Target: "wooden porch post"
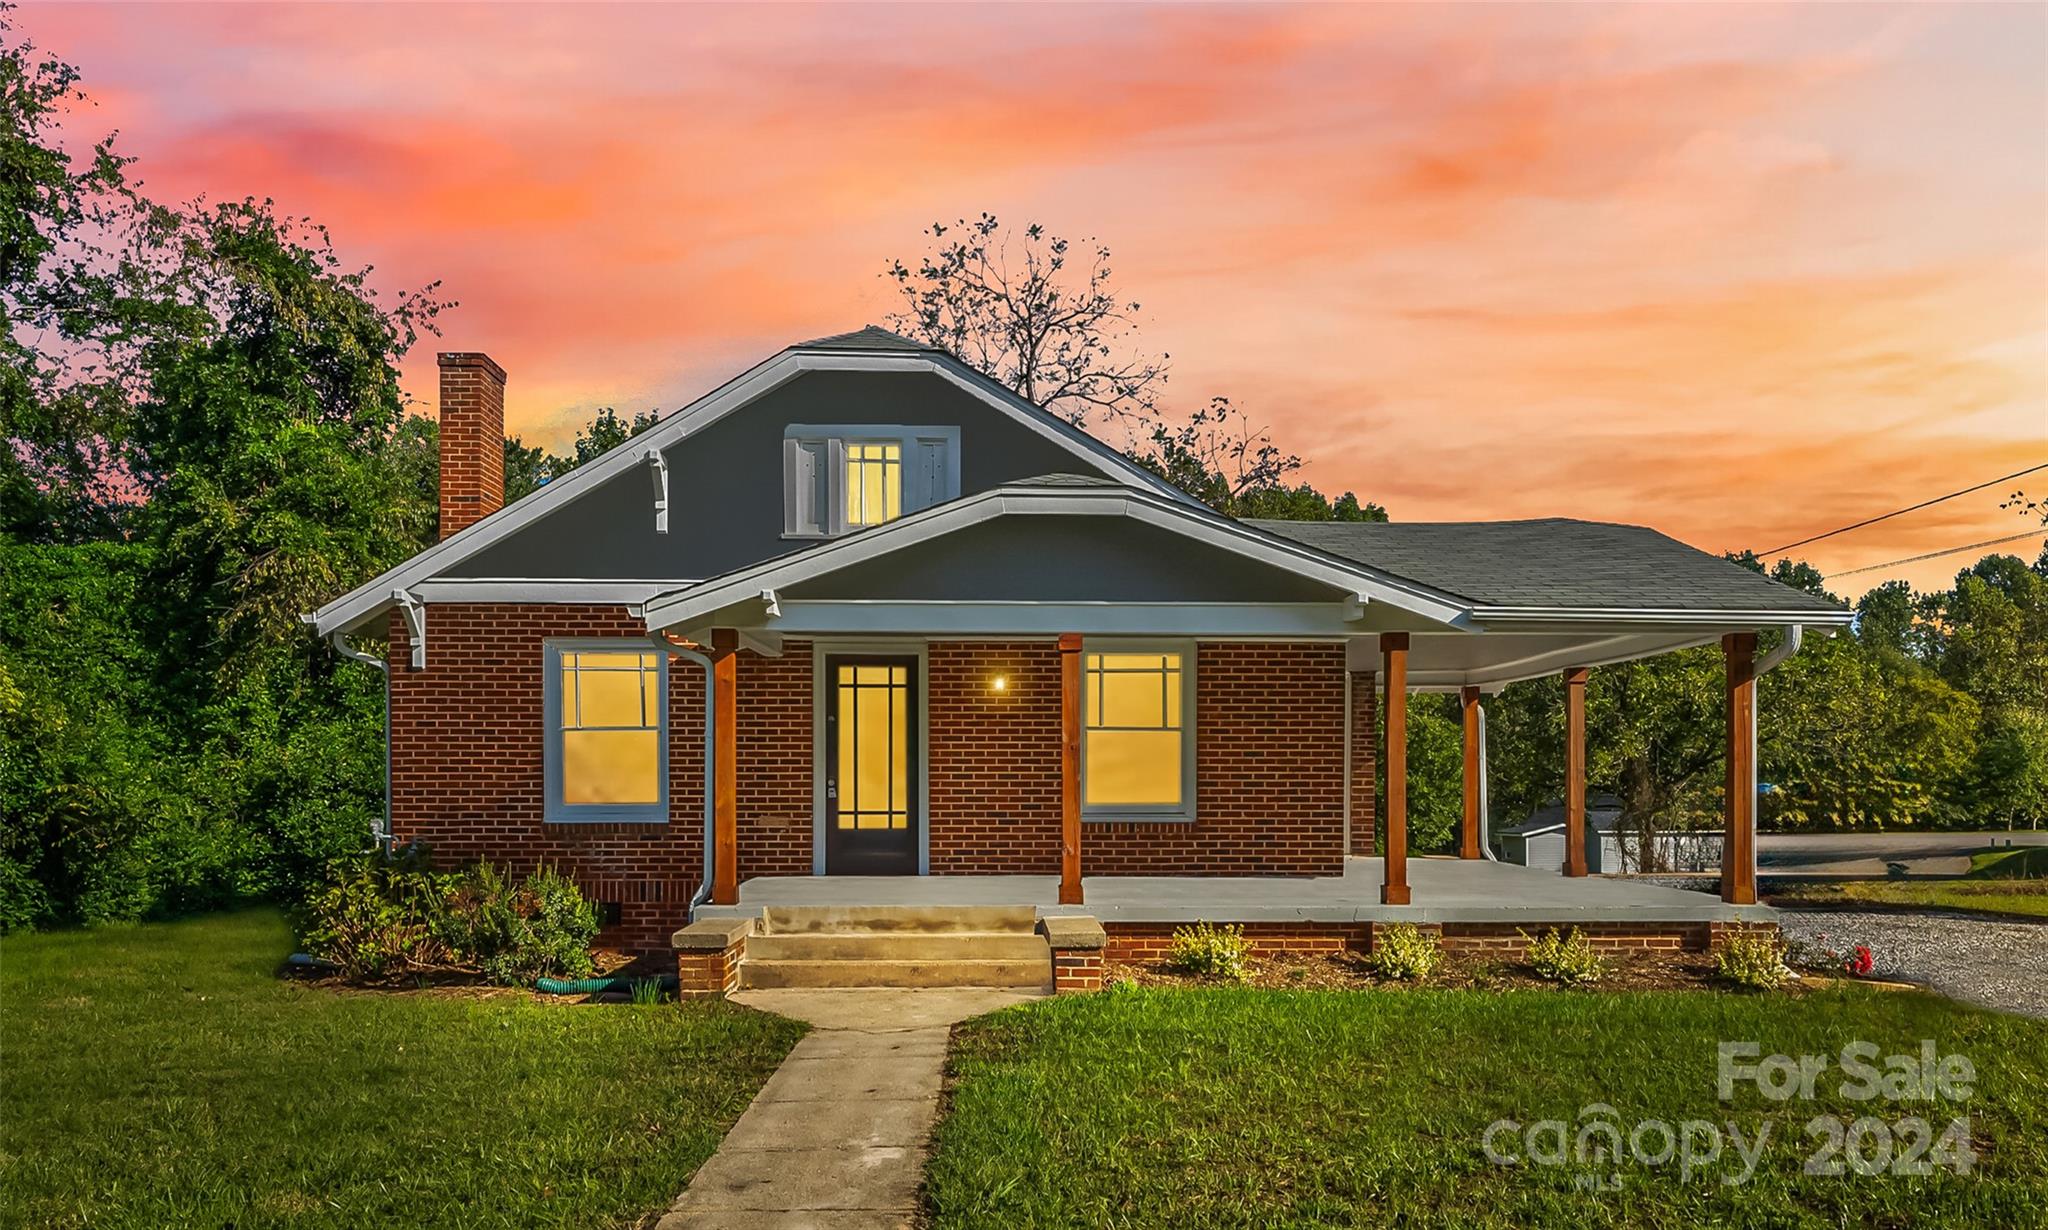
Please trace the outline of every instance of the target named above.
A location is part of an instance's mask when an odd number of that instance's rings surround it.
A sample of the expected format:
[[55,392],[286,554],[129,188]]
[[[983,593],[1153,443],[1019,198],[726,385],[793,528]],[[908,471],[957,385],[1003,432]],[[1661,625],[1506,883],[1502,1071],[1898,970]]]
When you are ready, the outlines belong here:
[[1480,687],[1467,685],[1461,691],[1463,726],[1463,794],[1464,814],[1460,858],[1471,860],[1482,858],[1480,834],[1482,818],[1480,812],[1481,804]]
[[713,790],[714,863],[711,902],[726,905],[737,904],[737,631],[730,629],[713,630],[712,653],[714,685],[713,722]]
[[1409,634],[1405,632],[1385,632],[1380,635],[1386,700],[1386,784],[1384,877],[1381,896],[1383,904],[1402,905],[1410,904],[1410,888],[1407,878],[1406,773],[1406,707]]
[[1585,744],[1587,667],[1571,667],[1563,672],[1567,710],[1565,802],[1566,847],[1563,874],[1568,877],[1585,877],[1588,872],[1586,845],[1586,749]]
[[1726,634],[1723,638],[1727,699],[1725,818],[1721,873],[1721,898],[1728,904],[1749,905],[1757,903],[1755,868],[1755,828],[1758,785],[1755,752],[1756,695],[1754,656],[1758,637],[1754,632]]
[[1058,900],[1060,904],[1082,904],[1081,841],[1082,635],[1071,633],[1059,636],[1062,713],[1061,769],[1062,793],[1061,872]]

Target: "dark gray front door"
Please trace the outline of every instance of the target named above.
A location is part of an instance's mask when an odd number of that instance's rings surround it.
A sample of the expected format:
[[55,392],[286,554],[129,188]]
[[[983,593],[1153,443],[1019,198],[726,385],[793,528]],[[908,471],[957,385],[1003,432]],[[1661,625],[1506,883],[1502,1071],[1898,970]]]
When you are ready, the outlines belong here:
[[918,767],[917,658],[891,655],[836,655],[827,657],[826,738],[826,870],[828,874],[917,874],[918,826],[914,786]]

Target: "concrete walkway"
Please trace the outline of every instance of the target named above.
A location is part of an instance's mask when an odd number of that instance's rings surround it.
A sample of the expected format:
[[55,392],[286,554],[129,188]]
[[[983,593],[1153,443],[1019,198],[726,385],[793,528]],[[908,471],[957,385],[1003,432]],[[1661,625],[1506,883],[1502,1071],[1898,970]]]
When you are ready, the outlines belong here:
[[1035,998],[1040,993],[996,990],[791,989],[739,992],[734,1001],[812,1023],[814,1030],[800,1041],[655,1230],[906,1230],[914,1224],[925,1153],[935,1118],[950,1027],[954,1022]]

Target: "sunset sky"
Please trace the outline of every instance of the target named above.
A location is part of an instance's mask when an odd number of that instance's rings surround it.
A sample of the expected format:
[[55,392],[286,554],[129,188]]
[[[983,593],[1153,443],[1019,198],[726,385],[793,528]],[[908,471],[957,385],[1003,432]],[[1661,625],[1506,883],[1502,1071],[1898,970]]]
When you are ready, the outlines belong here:
[[[509,426],[557,445],[597,406],[673,408],[790,341],[879,322],[893,305],[883,263],[921,250],[921,227],[981,211],[1111,245],[1120,289],[1141,302],[1144,344],[1172,356],[1169,406],[1229,395],[1308,461],[1308,480],[1382,502],[1401,521],[1571,515],[1650,524],[1708,550],[1766,548],[2048,460],[2048,6],[2024,5],[1137,7],[167,6],[37,6],[14,14],[23,32],[79,66],[96,105],[73,128],[114,129],[153,197],[265,195],[331,226],[341,251],[392,290],[438,280],[461,307],[445,317],[441,348],[486,350],[510,371]],[[1994,489],[1803,550],[1822,569],[1846,569],[2025,530]],[[1890,575],[1941,584],[1975,554],[1840,580],[1850,595]],[[407,363],[408,389],[432,406],[432,342]]]

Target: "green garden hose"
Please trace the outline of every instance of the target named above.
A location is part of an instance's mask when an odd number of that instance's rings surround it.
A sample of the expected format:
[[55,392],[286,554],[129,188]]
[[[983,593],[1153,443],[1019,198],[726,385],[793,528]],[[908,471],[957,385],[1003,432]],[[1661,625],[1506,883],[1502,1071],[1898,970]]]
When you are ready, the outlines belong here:
[[535,989],[543,993],[561,995],[584,995],[617,992],[630,993],[635,984],[651,981],[658,982],[664,990],[673,990],[677,984],[677,976],[673,974],[640,977],[614,976],[575,980],[548,978],[537,979]]

